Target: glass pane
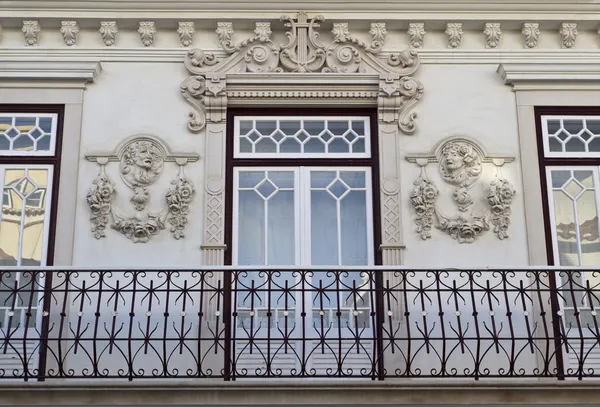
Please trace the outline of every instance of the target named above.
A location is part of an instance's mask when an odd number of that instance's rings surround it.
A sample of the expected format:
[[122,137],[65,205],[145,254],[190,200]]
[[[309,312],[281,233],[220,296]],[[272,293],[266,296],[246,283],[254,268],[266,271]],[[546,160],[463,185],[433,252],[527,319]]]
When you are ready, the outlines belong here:
[[279,188],[294,188],[294,172],[290,171],[268,171],[268,178]]
[[264,200],[254,191],[239,191],[238,230],[238,245],[237,249],[239,265],[265,265],[265,219]]
[[338,223],[337,204],[335,199],[327,191],[311,191],[311,265],[338,265],[338,235],[337,231]]
[[553,191],[554,211],[559,257],[559,264],[563,266],[579,266],[578,248],[578,244],[576,236],[574,212],[573,207],[573,201],[562,191]]
[[53,147],[55,143],[55,127],[56,115],[51,115],[51,117],[38,116],[34,115],[20,118],[19,114],[0,113],[0,150],[2,150],[4,155],[10,155],[12,151],[25,152],[31,153],[31,155],[46,155]]
[[259,184],[265,177],[265,171],[239,171],[239,188],[253,188]]
[[296,249],[294,215],[295,211],[294,204],[294,191],[279,191],[268,203],[268,265],[295,265],[295,247]]
[[354,188],[365,188],[366,173],[362,171],[340,171],[340,177],[349,187]]
[[311,188],[326,188],[334,180],[336,176],[336,172],[332,171],[311,171]]
[[581,195],[577,201],[577,211],[579,223],[579,233],[581,242],[582,258],[582,265],[587,266],[600,265],[600,238],[598,234],[598,222],[597,209],[595,197],[595,192],[592,190],[588,190]]
[[570,171],[558,170],[552,170],[551,172],[552,186],[554,188],[559,188],[563,186],[571,177],[571,173]]
[[351,191],[340,201],[340,209],[341,217],[340,221],[341,229],[342,260],[341,264],[346,266],[355,265],[368,265],[368,237],[367,222],[366,191]]
[[585,144],[579,137],[574,137],[564,144],[567,152],[584,152],[586,151]]

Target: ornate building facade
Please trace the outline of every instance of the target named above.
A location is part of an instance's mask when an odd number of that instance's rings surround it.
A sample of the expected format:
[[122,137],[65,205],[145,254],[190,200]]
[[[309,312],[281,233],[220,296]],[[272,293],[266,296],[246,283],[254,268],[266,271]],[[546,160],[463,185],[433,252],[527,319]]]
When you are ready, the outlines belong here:
[[[38,403],[51,396],[58,403],[299,403],[304,402],[483,403],[585,402],[593,400],[594,377],[600,376],[597,290],[600,261],[600,4],[590,0],[446,1],[246,2],[51,0],[0,3],[0,184],[3,200],[0,222],[0,345],[0,401]],[[144,379],[160,380],[155,388]]]

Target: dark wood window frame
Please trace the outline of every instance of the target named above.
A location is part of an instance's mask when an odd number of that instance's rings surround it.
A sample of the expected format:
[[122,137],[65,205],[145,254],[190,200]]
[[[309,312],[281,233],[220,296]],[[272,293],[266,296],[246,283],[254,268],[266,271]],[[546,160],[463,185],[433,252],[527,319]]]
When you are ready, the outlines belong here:
[[538,154],[538,160],[540,176],[543,210],[547,259],[548,265],[555,265],[553,241],[552,236],[553,233],[548,195],[548,188],[546,176],[546,167],[551,166],[563,166],[568,167],[592,165],[596,166],[600,166],[600,157],[596,158],[585,157],[579,158],[571,158],[545,157],[541,117],[547,115],[557,115],[600,116],[600,106],[562,106],[540,107],[538,106],[534,108]]
[[54,262],[55,240],[56,239],[55,232],[56,228],[60,172],[61,156],[63,137],[64,105],[50,104],[0,104],[0,113],[29,113],[33,114],[40,113],[57,114],[57,125],[54,155],[46,156],[14,156],[0,155],[0,165],[49,165],[53,167],[51,204],[50,213],[48,238],[46,258],[46,265],[51,266]]
[[[326,107],[320,108],[290,107],[278,107],[276,108],[229,108],[227,113],[226,158],[225,239],[226,249],[224,261],[226,265],[232,265],[233,203],[233,175],[234,167],[265,167],[332,166],[358,166],[371,168],[372,184],[373,228],[374,265],[381,265],[381,253],[379,249],[381,242],[380,196],[378,142],[377,112],[375,108],[336,108]],[[256,159],[234,158],[234,117],[243,115],[252,116],[346,116],[368,116],[370,121],[370,134],[371,158],[266,158]]]

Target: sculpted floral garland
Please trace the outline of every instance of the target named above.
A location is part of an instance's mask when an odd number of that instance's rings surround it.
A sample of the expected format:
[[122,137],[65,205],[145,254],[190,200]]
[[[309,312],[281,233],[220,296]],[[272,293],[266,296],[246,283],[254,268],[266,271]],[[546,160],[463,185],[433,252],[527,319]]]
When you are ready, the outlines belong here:
[[459,210],[459,214],[450,218],[443,214],[435,205],[440,192],[430,179],[425,175],[425,165],[434,157],[427,157],[414,159],[422,167],[421,174],[414,183],[414,187],[411,196],[411,203],[417,215],[415,222],[417,226],[417,233],[425,240],[431,238],[431,230],[434,225],[460,243],[472,243],[476,237],[490,229],[490,221],[494,228],[494,232],[500,240],[508,238],[508,227],[510,223],[511,206],[515,191],[509,181],[497,175],[490,183],[486,199],[488,205],[490,209],[488,214],[477,214],[467,213],[469,208],[474,202],[469,191],[473,186],[482,173],[482,162],[485,157],[472,142],[463,140],[453,140],[443,144],[436,159],[439,163],[440,172],[443,180],[454,187],[452,197]]
[[[112,217],[111,228],[117,230],[135,243],[146,243],[152,237],[165,228],[165,221],[171,225],[170,231],[175,239],[184,238],[184,231],[187,221],[189,206],[193,199],[195,192],[191,181],[184,176],[183,166],[188,160],[195,161],[198,157],[176,157],[168,154],[165,148],[155,141],[147,138],[142,138],[126,144],[118,156],[88,156],[88,159],[94,160],[99,163],[101,167],[100,172],[87,195],[86,200],[91,212],[90,219],[92,232],[95,238],[99,239],[106,236],[105,231]],[[149,199],[148,187],[156,181],[161,174],[164,164],[167,159],[178,162],[179,172],[175,180],[171,181],[171,187],[165,196],[167,207],[157,214],[143,212]],[[123,181],[134,193],[130,200],[136,211],[133,216],[123,216],[117,213],[113,205],[113,199],[116,191],[114,184],[106,174],[105,165],[110,161],[114,161],[118,158],[120,165],[120,174]]]

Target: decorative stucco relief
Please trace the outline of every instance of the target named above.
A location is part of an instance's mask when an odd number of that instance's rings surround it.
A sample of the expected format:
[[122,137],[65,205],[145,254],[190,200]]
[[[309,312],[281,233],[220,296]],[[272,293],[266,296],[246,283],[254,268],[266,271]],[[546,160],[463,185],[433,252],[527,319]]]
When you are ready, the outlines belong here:
[[573,48],[575,44],[578,32],[576,23],[562,23],[559,32],[561,36],[562,48]]
[[458,48],[462,42],[463,32],[462,23],[447,23],[445,33],[448,37],[448,48]]
[[[513,162],[514,158],[509,156],[489,155],[474,141],[464,137],[456,136],[438,143],[431,153],[407,156],[408,161],[415,163],[421,167],[421,173],[415,182],[411,197],[411,203],[416,214],[417,233],[425,240],[430,238],[433,226],[449,235],[460,243],[472,243],[479,236],[490,229],[490,222],[494,227],[494,232],[501,241],[508,237],[507,229],[510,223],[511,205],[515,191],[510,182],[501,176],[500,169],[505,163]],[[441,180],[453,187],[452,198],[458,209],[458,213],[450,216],[436,204],[439,194],[439,188],[427,177],[426,166],[430,163],[438,163]],[[469,208],[476,203],[471,190],[478,184],[484,169],[484,163],[492,163],[496,169],[496,175],[486,187],[487,192],[484,193],[486,209],[483,213],[475,213]]]
[[188,127],[193,133],[203,129],[206,123],[206,111],[207,98],[217,96],[214,91],[225,92],[224,81],[217,80],[213,86],[210,79],[226,73],[244,72],[265,73],[269,72],[278,73],[285,72],[308,73],[322,72],[327,73],[373,73],[398,75],[401,80],[399,87],[394,90],[402,102],[402,120],[397,121],[400,130],[408,134],[414,132],[416,115],[412,110],[423,94],[423,85],[411,75],[419,68],[419,58],[416,50],[412,49],[390,54],[386,59],[380,57],[387,33],[385,23],[372,23],[370,30],[371,41],[367,44],[351,34],[347,23],[333,23],[333,41],[329,44],[320,43],[318,27],[324,19],[321,15],[310,18],[301,11],[296,19],[286,16],[280,18],[289,29],[286,34],[289,42],[281,45],[275,44],[271,38],[271,25],[267,22],[256,22],[254,36],[237,43],[233,40],[234,32],[232,22],[218,22],[216,31],[219,42],[223,50],[231,56],[222,59],[198,49],[189,50],[185,60],[185,65],[191,75],[181,84],[181,91],[184,97],[196,110],[189,115]]
[[[111,228],[117,230],[135,243],[144,243],[164,229],[166,220],[171,224],[171,232],[176,240],[183,237],[189,207],[194,195],[194,189],[190,180],[186,178],[183,168],[187,163],[197,161],[199,156],[191,154],[174,154],[157,138],[141,134],[128,140],[114,153],[86,155],[87,160],[100,164],[100,171],[86,197],[91,214],[90,219],[94,236],[98,239],[105,237],[106,226],[110,223]],[[155,213],[145,212],[150,196],[150,188],[162,174],[165,162],[175,162],[179,167],[179,171],[170,188],[165,195],[166,208],[162,208]],[[106,175],[106,165],[111,162],[119,162],[119,172],[123,183],[133,191],[130,201],[135,210],[134,215],[124,215],[115,207],[113,199],[116,192],[115,185]]]
[[522,33],[524,37],[524,43],[526,48],[537,48],[539,36],[540,36],[539,23],[525,23],[522,29]]
[[79,31],[79,27],[76,21],[61,21],[61,27],[60,32],[63,38],[65,45],[72,46],[76,44]]
[[193,22],[179,22],[177,32],[179,36],[181,45],[185,47],[189,47],[192,44],[195,32],[195,27]]
[[143,46],[148,47],[153,45],[155,40],[156,31],[155,22],[151,21],[143,21],[139,23],[138,31]]
[[486,23],[483,33],[485,37],[486,43],[486,48],[493,49],[499,46],[502,33],[500,23]]
[[426,32],[424,28],[424,23],[409,23],[409,27],[407,33],[410,38],[411,47],[416,48],[422,48],[424,39]]
[[118,29],[117,25],[115,21],[102,21],[99,31],[101,35],[103,42],[106,46],[111,46],[115,45],[116,41],[116,34],[118,33]]
[[23,26],[21,31],[23,32],[26,44],[26,45],[31,46],[38,44],[41,28],[38,21],[32,20],[27,21],[23,21]]

